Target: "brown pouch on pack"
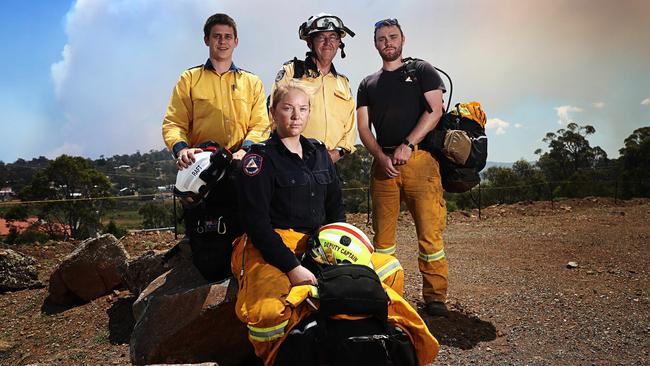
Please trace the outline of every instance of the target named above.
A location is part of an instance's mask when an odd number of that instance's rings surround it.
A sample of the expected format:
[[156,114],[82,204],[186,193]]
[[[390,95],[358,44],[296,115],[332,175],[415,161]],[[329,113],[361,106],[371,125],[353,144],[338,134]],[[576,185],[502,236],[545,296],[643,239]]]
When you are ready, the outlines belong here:
[[448,130],[445,136],[442,152],[449,160],[459,165],[464,165],[466,162],[469,156],[472,144],[471,140],[465,131],[459,130]]

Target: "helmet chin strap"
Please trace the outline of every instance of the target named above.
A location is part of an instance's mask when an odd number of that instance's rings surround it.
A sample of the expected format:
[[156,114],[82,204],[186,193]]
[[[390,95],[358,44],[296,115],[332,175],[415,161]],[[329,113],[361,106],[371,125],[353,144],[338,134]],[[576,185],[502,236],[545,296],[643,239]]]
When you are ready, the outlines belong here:
[[341,40],[339,48],[341,49],[341,57],[342,59],[346,57],[346,55],[344,49],[345,45]]

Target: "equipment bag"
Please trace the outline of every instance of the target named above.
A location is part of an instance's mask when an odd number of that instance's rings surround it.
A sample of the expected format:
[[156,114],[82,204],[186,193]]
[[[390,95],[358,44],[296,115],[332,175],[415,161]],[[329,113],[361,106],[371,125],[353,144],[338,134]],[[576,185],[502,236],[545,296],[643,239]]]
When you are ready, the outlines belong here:
[[469,190],[480,182],[479,173],[486,165],[488,142],[484,127],[486,122],[485,114],[477,101],[468,103],[458,103],[451,112],[443,115],[435,129],[424,138],[424,148],[436,155],[439,162],[443,188],[449,193],[461,193]]
[[[417,359],[414,348],[407,334],[397,326],[388,323],[387,317],[389,300],[376,273],[370,267],[353,264],[340,264],[323,268],[318,277],[318,297],[321,303],[318,312],[304,320],[291,330],[278,351],[276,365],[370,365],[374,366],[391,365],[417,365]],[[358,316],[356,320],[337,318],[337,315]]]
[[486,122],[486,118],[479,102],[474,101],[467,103],[458,103],[451,112],[445,113],[427,141],[430,148],[436,152],[441,153],[446,159],[455,164],[463,167],[476,168],[480,170],[485,166],[487,155],[487,140],[484,127]]
[[320,301],[319,314],[327,317],[340,314],[353,315],[373,315],[380,319],[386,319],[388,298],[375,271],[368,266],[351,264],[339,264],[325,267],[321,272],[318,278],[318,297]]
[[218,281],[232,276],[230,266],[233,241],[244,232],[240,222],[234,173],[238,169],[230,168],[225,178],[216,183],[204,199],[198,204],[192,207],[185,207],[184,212],[185,232],[191,246],[193,263],[206,279],[212,281]]
[[[479,172],[485,167],[487,156],[487,137],[485,133],[486,117],[479,102],[461,103],[456,104],[453,110],[449,112],[453,87],[451,79],[447,73],[436,67],[436,69],[447,77],[450,83],[449,99],[447,107],[435,129],[428,133],[421,143],[422,147],[436,156],[439,162],[443,189],[451,193],[461,193],[469,190],[480,182]],[[420,59],[410,58],[405,58],[405,77],[417,82],[418,78],[416,72],[416,61]],[[421,102],[430,113],[432,109],[421,92]]]
[[334,366],[387,366],[391,365],[406,366],[414,366],[418,364],[414,348],[408,335],[400,328],[394,325],[383,323],[372,317],[356,320],[330,319],[323,320],[317,316],[309,316],[291,330],[279,349],[275,366],[292,366],[296,365],[313,366],[329,365]]

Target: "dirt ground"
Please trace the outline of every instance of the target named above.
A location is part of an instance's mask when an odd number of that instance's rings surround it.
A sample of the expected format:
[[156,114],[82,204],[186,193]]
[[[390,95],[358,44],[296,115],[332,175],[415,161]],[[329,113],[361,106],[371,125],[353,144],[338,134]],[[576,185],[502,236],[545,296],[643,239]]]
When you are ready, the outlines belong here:
[[[448,305],[452,311],[449,318],[431,318],[421,313],[442,347],[434,365],[650,365],[650,200],[615,201],[601,197],[557,202],[538,202],[488,207],[482,210],[480,220],[477,211],[450,213],[445,237],[447,258],[450,264]],[[70,308],[58,308],[44,303],[48,288],[0,294],[0,365],[129,365],[128,340],[133,324],[130,307],[133,300],[127,291],[118,291],[89,303]],[[420,295],[421,278],[417,270],[415,228],[407,213],[400,217],[397,255],[406,271],[406,299],[419,310],[422,306]],[[39,259],[40,279],[46,284],[54,265],[74,248],[75,243],[60,243],[52,245],[10,247]],[[146,250],[170,248],[175,242],[171,233],[151,233],[127,236],[123,241],[131,256],[135,257]],[[348,220],[368,232],[365,215],[351,215]],[[575,262],[576,268],[569,268],[568,262]]]

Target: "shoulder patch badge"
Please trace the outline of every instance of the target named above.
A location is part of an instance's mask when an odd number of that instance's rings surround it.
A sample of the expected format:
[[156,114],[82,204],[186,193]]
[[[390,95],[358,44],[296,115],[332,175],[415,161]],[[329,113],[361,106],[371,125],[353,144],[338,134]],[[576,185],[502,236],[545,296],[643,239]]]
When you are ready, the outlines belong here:
[[254,154],[249,154],[245,156],[245,157],[242,163],[243,172],[249,176],[254,176],[260,173],[263,161],[262,155]]
[[278,82],[284,78],[285,72],[284,68],[280,70],[279,70],[277,74],[276,75],[275,81]]

